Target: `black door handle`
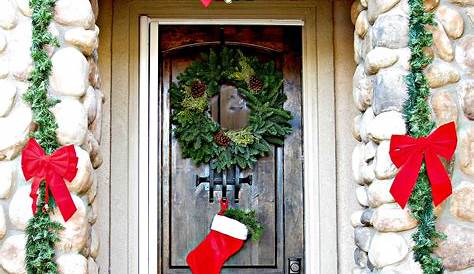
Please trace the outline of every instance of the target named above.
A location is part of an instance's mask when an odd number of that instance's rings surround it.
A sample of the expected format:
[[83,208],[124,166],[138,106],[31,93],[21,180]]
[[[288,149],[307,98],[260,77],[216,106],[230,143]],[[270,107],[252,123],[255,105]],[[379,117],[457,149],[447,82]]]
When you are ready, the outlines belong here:
[[239,203],[239,194],[242,184],[252,185],[252,174],[244,178],[240,178],[240,169],[236,166],[234,174],[231,178],[227,176],[227,170],[221,173],[216,175],[211,168],[209,176],[205,177],[201,177],[196,174],[195,181],[196,187],[204,183],[209,183],[209,202],[212,203],[214,202],[214,194],[215,186],[221,186],[222,198],[225,201],[227,198],[227,186],[232,185],[234,188],[234,197],[235,203]]

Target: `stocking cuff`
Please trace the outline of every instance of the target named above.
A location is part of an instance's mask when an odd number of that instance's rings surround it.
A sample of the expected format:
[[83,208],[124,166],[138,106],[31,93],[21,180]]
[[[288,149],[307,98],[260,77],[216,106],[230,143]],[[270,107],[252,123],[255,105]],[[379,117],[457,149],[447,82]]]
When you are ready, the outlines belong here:
[[243,224],[233,219],[224,216],[218,215],[216,215],[213,220],[211,228],[211,230],[213,230],[241,240],[246,240],[247,238],[248,231],[247,227]]

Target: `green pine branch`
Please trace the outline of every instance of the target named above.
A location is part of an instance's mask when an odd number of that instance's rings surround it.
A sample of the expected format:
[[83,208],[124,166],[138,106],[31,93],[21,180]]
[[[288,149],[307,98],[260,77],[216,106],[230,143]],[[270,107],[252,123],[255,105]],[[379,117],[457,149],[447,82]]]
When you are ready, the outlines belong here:
[[45,208],[52,208],[45,204],[45,190],[44,183],[41,183],[40,192],[38,197],[37,212],[28,222],[26,229],[27,240],[26,245],[26,267],[28,274],[57,274],[58,272],[57,266],[54,260],[55,256],[54,246],[59,240],[58,232],[64,228],[58,223],[51,220],[50,215],[50,211]]
[[[425,54],[424,49],[432,45],[432,35],[425,27],[434,23],[433,18],[433,14],[425,12],[423,0],[409,0],[410,9],[409,32],[409,45],[411,52],[411,61],[410,59],[411,70],[406,79],[408,91],[408,98],[405,103],[404,110],[408,135],[415,137],[420,137],[429,135],[435,127],[435,124],[431,117],[431,110],[427,101],[430,94],[430,90],[427,79],[423,72],[424,68],[431,63],[431,59]],[[415,244],[414,249],[414,259],[421,264],[424,274],[439,274],[443,272],[442,260],[432,255],[433,251],[437,246],[437,241],[444,238],[444,235],[435,230],[436,219],[432,197],[431,186],[426,171],[425,164],[423,164],[417,181],[408,203],[414,218],[419,222],[417,232],[412,235]]]
[[224,214],[227,217],[238,221],[244,224],[247,228],[251,237],[252,241],[257,242],[261,239],[264,230],[264,226],[260,223],[256,215],[256,210],[245,210],[232,208],[228,208]]

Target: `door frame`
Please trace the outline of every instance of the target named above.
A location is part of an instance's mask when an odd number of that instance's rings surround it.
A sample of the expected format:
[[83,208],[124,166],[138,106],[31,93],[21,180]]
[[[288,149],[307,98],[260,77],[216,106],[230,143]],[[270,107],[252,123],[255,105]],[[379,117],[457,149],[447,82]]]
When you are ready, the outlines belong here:
[[111,273],[158,273],[158,197],[149,193],[158,193],[158,185],[148,183],[158,181],[159,153],[159,144],[150,140],[158,140],[158,125],[152,121],[158,121],[158,40],[158,29],[160,24],[230,24],[303,25],[303,127],[304,169],[305,273],[337,273],[337,219],[336,196],[336,152],[333,35],[332,4],[331,0],[315,1],[283,1],[265,0],[236,2],[230,7],[223,3],[216,2],[208,9],[203,9],[197,0],[163,0],[159,1],[147,1],[119,2],[114,8],[114,18],[112,52],[111,138],[111,215],[110,248],[114,253],[111,257]]

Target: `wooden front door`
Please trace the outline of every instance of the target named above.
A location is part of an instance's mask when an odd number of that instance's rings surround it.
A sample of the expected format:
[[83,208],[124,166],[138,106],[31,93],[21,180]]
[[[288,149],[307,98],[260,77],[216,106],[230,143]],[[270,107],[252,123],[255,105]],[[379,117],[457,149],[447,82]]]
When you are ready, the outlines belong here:
[[[198,245],[208,234],[212,218],[219,210],[219,202],[209,203],[209,188],[203,185],[196,186],[196,176],[208,176],[209,168],[205,166],[196,167],[188,160],[181,157],[179,145],[172,135],[172,128],[170,122],[170,100],[168,91],[171,83],[191,62],[200,58],[200,53],[224,46],[238,48],[247,54],[257,56],[263,63],[272,59],[283,73],[285,81],[284,90],[288,97],[285,107],[293,113],[294,117],[292,121],[293,133],[286,138],[284,146],[275,149],[268,157],[262,158],[252,170],[242,171],[242,176],[253,175],[253,185],[243,185],[239,197],[239,204],[235,203],[233,188],[229,187],[227,195],[233,207],[256,210],[259,220],[264,224],[265,230],[262,239],[258,242],[247,241],[243,249],[226,263],[222,273],[232,274],[243,273],[253,274],[282,273],[304,273],[303,269],[299,272],[290,272],[288,263],[290,258],[301,259],[301,265],[304,265],[304,207],[302,129],[301,28],[280,26],[160,26],[160,123],[160,134],[161,158],[159,167],[160,185],[159,225],[160,229],[158,252],[161,273],[190,273],[185,260],[188,253]],[[224,127],[230,129],[238,129],[246,126],[248,114],[245,102],[238,94],[234,87],[223,85],[219,96],[211,101],[211,116]],[[222,195],[218,187],[214,194],[216,200]]]

